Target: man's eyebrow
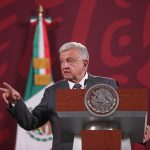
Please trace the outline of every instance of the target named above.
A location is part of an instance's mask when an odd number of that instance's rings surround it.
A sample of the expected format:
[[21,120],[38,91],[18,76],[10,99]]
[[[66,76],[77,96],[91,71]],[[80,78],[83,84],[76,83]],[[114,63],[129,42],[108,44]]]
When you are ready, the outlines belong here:
[[64,58],[60,58],[60,60],[64,60],[71,59],[75,59],[71,57],[70,57],[63,59]]
[[68,57],[70,58],[66,58],[69,59],[75,59],[71,57]]

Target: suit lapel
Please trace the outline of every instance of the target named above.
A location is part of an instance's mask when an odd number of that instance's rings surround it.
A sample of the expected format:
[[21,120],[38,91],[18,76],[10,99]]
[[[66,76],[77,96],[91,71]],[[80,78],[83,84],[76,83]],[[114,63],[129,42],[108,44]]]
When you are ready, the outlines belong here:
[[95,85],[94,78],[92,75],[88,74],[87,85],[86,84],[86,89],[88,89],[93,86]]
[[67,81],[66,80],[62,80],[61,85],[60,83],[60,88],[66,89],[64,88],[69,89],[69,85]]

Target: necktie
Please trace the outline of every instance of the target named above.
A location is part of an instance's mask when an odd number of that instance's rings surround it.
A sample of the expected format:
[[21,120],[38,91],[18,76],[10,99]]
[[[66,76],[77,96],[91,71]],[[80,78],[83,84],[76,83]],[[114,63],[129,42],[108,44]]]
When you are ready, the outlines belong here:
[[73,89],[80,89],[81,87],[82,86],[78,83],[74,83],[76,84],[73,86]]

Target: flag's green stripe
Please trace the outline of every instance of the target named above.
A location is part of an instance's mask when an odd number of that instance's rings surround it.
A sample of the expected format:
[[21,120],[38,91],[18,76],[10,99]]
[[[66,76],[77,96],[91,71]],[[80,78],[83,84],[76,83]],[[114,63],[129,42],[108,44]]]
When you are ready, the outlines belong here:
[[28,77],[26,88],[26,91],[24,96],[24,100],[27,100],[28,99],[39,91],[43,88],[45,87],[43,86],[38,86],[34,84],[34,77],[32,63],[31,63],[29,72]]
[[39,28],[39,22],[36,27],[34,38],[33,45],[33,57],[39,57],[39,51],[38,53],[39,45],[39,31],[40,33]]
[[[34,37],[33,46],[33,58],[38,58],[39,56],[39,35],[40,37],[39,32],[40,34],[39,27],[39,23],[37,23]],[[34,69],[34,74],[39,74],[39,70],[38,69]]]

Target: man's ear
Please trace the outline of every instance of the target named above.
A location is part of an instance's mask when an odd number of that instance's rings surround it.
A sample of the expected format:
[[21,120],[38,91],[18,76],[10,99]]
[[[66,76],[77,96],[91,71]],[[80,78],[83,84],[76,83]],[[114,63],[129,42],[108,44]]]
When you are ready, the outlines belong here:
[[83,66],[84,64],[84,67],[88,68],[89,61],[88,60],[84,60],[83,64],[84,62]]

